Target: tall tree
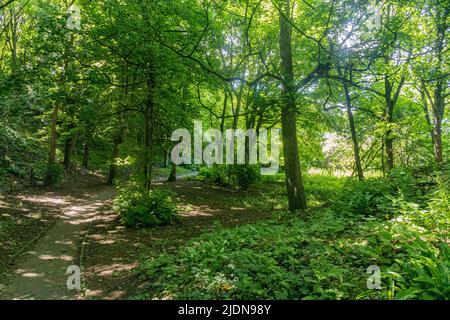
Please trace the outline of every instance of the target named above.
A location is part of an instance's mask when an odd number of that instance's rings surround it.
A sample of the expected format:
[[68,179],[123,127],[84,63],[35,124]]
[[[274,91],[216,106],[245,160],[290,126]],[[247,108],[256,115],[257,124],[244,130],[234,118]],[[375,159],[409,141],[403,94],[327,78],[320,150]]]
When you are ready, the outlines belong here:
[[285,167],[286,182],[289,206],[289,211],[301,210],[305,210],[307,205],[299,157],[297,134],[297,118],[296,97],[297,93],[294,81],[294,74],[292,58],[292,27],[287,17],[291,18],[291,9],[290,0],[280,0],[279,33],[279,41],[281,61],[282,89],[282,96],[283,104],[281,112],[282,135]]

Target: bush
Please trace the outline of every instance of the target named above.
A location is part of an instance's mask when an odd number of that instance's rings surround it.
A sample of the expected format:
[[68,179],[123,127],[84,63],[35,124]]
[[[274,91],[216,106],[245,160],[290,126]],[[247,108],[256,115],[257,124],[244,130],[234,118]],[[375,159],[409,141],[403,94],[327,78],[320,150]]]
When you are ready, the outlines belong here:
[[254,165],[217,165],[210,167],[200,169],[200,175],[204,177],[207,180],[211,181],[220,186],[230,189],[241,190],[245,190],[249,188],[251,184],[257,181],[260,177],[260,171],[258,166]]
[[[29,179],[30,173],[43,163],[42,169],[37,178],[44,180],[48,170],[46,161],[47,157],[47,152],[44,145],[40,144],[33,136],[27,136],[20,132],[15,130],[4,123],[0,120],[0,182],[2,188],[6,188],[8,184],[15,183],[21,183]],[[56,164],[54,168],[49,168],[53,183],[57,183],[61,172]]]
[[417,182],[411,170],[405,167],[399,167],[392,170],[389,174],[389,178],[391,183],[398,191],[402,193],[402,195],[408,198],[408,199],[412,199],[421,194],[420,190],[417,186]]
[[46,177],[46,185],[51,186],[52,186],[59,182],[63,176],[64,170],[61,164],[57,163],[50,165],[47,166]]
[[389,212],[391,205],[391,201],[389,197],[395,195],[395,189],[392,183],[385,179],[380,178],[374,179],[363,181],[354,182],[351,186],[343,189],[341,197],[337,203],[341,208],[358,214],[371,215],[383,212]]
[[114,210],[120,214],[121,222],[128,227],[145,227],[170,224],[178,220],[179,217],[177,209],[171,198],[169,191],[160,189],[149,191],[135,184],[130,185],[125,187],[119,188],[117,197],[114,201]]

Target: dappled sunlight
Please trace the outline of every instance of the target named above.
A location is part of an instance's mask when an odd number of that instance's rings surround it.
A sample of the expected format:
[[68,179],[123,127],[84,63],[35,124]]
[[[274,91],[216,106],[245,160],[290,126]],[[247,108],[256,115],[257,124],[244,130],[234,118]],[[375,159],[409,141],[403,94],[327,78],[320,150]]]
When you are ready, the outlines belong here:
[[41,254],[43,255],[39,255],[39,259],[44,260],[54,260],[58,259],[60,260],[67,261],[69,262],[74,260],[74,257],[72,256],[67,255],[55,256],[47,254]]
[[115,291],[110,294],[110,295],[105,298],[108,300],[114,300],[119,299],[124,297],[126,293],[125,291]]
[[[32,249],[26,252],[26,258],[19,269],[14,273],[18,276],[11,278],[5,292],[10,298],[27,299],[33,299],[39,297],[66,299],[74,296],[75,292],[67,292],[66,287],[66,268],[80,258],[79,246],[85,236],[89,226],[103,213],[105,206],[109,204],[108,200],[114,192],[109,188],[104,188],[104,191],[97,194],[93,197],[86,197],[82,192],[83,198],[56,196],[50,199],[50,193],[43,196],[21,196],[21,212],[23,207],[29,208],[30,216],[41,220],[45,217],[43,213],[52,215],[57,219],[54,225],[50,224],[40,240]],[[115,242],[110,239],[100,239],[100,244],[111,245]],[[121,266],[117,266],[117,270],[121,270]],[[34,210],[35,205],[40,210]]]
[[101,290],[86,290],[84,294],[86,298],[92,298],[101,297],[103,293],[103,291]]
[[[206,217],[213,216],[213,212],[218,212],[207,207],[199,207],[196,209],[192,209],[189,211],[183,212],[179,214],[183,217],[192,217],[201,216]],[[209,213],[207,212],[205,211],[209,211]]]
[[116,241],[114,240],[108,239],[110,240],[104,240],[98,241],[99,244],[106,245],[114,244]]
[[107,265],[97,266],[94,268],[93,272],[99,276],[104,277],[110,277],[119,272],[129,271],[135,269],[138,265],[137,261],[133,263],[128,264],[116,263],[111,265]]
[[38,204],[42,204],[53,205],[62,206],[66,205],[69,201],[68,197],[64,197],[56,196],[52,194],[47,194],[49,195],[35,196],[30,196],[20,195],[16,197],[19,200],[26,202]]
[[22,277],[30,278],[43,277],[44,275],[45,274],[40,274],[31,272],[27,272],[20,275],[24,276]]

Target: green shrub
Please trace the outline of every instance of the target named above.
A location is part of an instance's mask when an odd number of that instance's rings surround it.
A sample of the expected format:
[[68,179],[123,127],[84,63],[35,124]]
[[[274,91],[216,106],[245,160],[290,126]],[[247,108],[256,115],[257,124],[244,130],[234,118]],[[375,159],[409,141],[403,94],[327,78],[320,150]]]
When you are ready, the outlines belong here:
[[[35,168],[42,163],[44,163],[43,169],[37,177],[43,181],[47,173],[47,152],[44,145],[40,144],[33,136],[28,136],[20,132],[15,130],[4,123],[0,120],[0,179],[6,179],[0,184],[4,187],[12,181],[19,183],[23,182],[28,179],[32,170],[36,171]],[[58,182],[61,172],[56,164],[54,168],[50,168],[52,181],[54,183]]]
[[392,170],[389,174],[389,178],[390,182],[398,191],[402,193],[403,196],[409,198],[407,199],[412,199],[420,195],[421,192],[417,186],[417,182],[415,177],[413,175],[413,171],[405,167],[399,167]]
[[391,201],[389,197],[395,195],[395,189],[392,183],[385,179],[379,178],[363,181],[353,182],[350,187],[343,188],[340,199],[336,202],[341,208],[358,214],[369,215],[385,212],[389,212],[391,205]]
[[51,186],[55,185],[57,183],[61,180],[63,176],[64,170],[61,164],[57,163],[50,165],[47,166],[46,177],[46,185]]
[[228,173],[229,183],[233,186],[240,190],[245,190],[249,188],[251,184],[258,180],[260,177],[260,168],[255,165],[238,165],[234,166],[228,166]]
[[120,214],[121,222],[128,227],[146,227],[158,225],[165,225],[170,224],[178,220],[179,216],[176,206],[171,199],[170,192],[167,190],[160,189],[149,191],[141,187],[137,184],[132,184],[125,187],[119,187],[118,193],[114,201],[114,210]]
[[201,169],[199,174],[208,180],[220,186],[231,189],[240,190],[245,190],[249,188],[251,184],[257,181],[260,177],[260,170],[258,166],[254,165],[215,165],[211,167],[205,167]]

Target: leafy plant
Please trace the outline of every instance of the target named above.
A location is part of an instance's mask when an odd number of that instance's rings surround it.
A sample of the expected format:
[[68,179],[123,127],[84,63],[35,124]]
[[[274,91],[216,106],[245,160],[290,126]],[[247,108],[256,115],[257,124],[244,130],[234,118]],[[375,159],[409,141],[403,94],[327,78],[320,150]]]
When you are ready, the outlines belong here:
[[[448,206],[448,193],[443,186],[422,203],[409,202],[386,180],[376,179],[360,183],[361,190],[357,195],[349,194],[347,199],[353,199],[352,210],[348,210],[341,201],[334,200],[331,206],[314,209],[304,216],[283,215],[284,219],[275,219],[226,230],[218,230],[193,239],[176,254],[154,257],[144,260],[139,271],[148,281],[147,298],[196,299],[443,299],[449,298],[449,249],[447,244],[449,215]],[[370,264],[380,266],[382,278],[382,290],[367,290],[367,268]],[[348,186],[342,186],[343,190],[335,189],[336,196],[330,196],[331,190],[326,191],[331,198],[348,193]],[[306,177],[307,184],[315,185],[314,176]],[[341,183],[335,178],[334,186]],[[320,176],[316,182],[326,179]],[[282,183],[277,180],[271,184]],[[431,223],[432,216],[435,223]]]
[[166,225],[177,221],[179,217],[176,206],[173,202],[170,196],[170,192],[167,190],[159,189],[149,191],[136,184],[132,184],[125,187],[119,187],[118,194],[114,201],[114,209],[120,214],[121,222],[128,227],[148,227],[158,225]]
[[50,186],[52,186],[59,182],[63,176],[64,170],[61,164],[57,163],[50,165],[47,166],[46,177],[46,183]]
[[245,190],[249,188],[252,183],[256,182],[260,178],[260,174],[259,167],[255,165],[216,165],[206,168],[202,168],[200,171],[200,175],[204,177],[205,179],[213,182],[216,184],[226,188],[240,190]]

